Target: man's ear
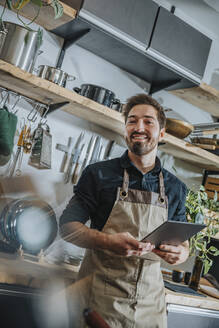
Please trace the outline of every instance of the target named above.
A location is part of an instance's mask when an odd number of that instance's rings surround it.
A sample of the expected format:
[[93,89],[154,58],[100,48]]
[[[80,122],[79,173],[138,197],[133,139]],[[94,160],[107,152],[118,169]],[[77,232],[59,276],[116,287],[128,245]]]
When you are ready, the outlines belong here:
[[159,141],[160,141],[164,138],[166,130],[165,132],[165,128],[163,128],[160,130]]

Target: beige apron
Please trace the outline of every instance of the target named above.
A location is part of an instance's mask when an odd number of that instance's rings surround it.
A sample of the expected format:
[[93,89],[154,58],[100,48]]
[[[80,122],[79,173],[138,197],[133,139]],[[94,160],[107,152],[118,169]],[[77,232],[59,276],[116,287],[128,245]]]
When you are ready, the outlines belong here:
[[[166,321],[166,309],[163,280],[161,274],[159,257],[153,253],[149,253],[140,258],[134,257],[127,257],[117,256],[107,251],[101,250],[87,250],[79,275],[80,281],[77,283],[80,296],[75,297],[76,293],[72,290],[75,300],[73,305],[75,314],[81,313],[85,307],[90,307],[98,312],[112,328],[163,328],[167,326]],[[110,215],[102,231],[110,234],[125,232],[130,232],[135,239],[140,240],[166,220],[168,211],[167,197],[165,195],[164,182],[162,172],[160,172],[159,179],[160,193],[129,189],[128,190],[129,180],[128,172],[124,170],[123,188],[118,188],[117,198]],[[79,327],[86,327],[82,318]],[[73,322],[79,321],[76,317]],[[83,302],[79,301],[82,297]]]

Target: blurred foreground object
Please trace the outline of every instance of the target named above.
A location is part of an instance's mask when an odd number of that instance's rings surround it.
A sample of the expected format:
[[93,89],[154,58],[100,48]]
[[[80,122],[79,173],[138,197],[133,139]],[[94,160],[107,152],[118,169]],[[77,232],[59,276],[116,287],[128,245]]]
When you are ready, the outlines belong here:
[[90,328],[110,328],[110,327],[99,314],[95,311],[89,308],[86,308],[83,313],[85,318],[85,322],[87,323]]
[[44,201],[40,199],[33,182],[29,176],[24,177],[6,178],[0,180],[0,240],[2,240],[18,250],[19,249],[31,254],[37,254],[48,247],[54,240],[57,234],[57,222],[55,213],[50,205]]

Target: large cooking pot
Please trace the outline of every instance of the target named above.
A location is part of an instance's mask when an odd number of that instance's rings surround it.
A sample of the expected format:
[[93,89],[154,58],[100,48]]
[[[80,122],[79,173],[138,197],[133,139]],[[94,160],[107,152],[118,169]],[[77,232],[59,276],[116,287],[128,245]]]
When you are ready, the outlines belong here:
[[194,129],[193,125],[187,122],[181,120],[169,118],[167,118],[166,123],[166,132],[173,135],[178,138],[182,139],[188,136]]
[[57,226],[56,217],[54,212],[50,205],[45,202],[40,200],[22,199],[0,199],[0,207],[1,211],[0,220],[0,232],[4,239],[12,246],[18,249],[21,245],[24,251],[33,254],[38,254],[42,249],[46,249],[53,241],[57,234]]
[[0,30],[0,54],[1,52],[1,51],[4,45],[5,39],[7,35],[7,30]]
[[2,39],[4,36],[4,40],[0,54],[0,59],[19,67],[24,70],[30,72],[32,69],[32,65],[35,60],[38,53],[39,46],[38,43],[38,31],[29,31],[24,27],[14,23],[10,22],[4,22],[4,26],[7,31],[7,35],[2,35]]
[[115,98],[115,94],[111,91],[102,87],[96,85],[90,84],[83,84],[82,83],[81,88],[74,87],[73,90],[81,95],[93,100],[101,104],[111,108],[115,104],[120,104],[120,100]]
[[67,81],[71,81],[75,80],[75,77],[65,72],[60,69],[46,65],[40,65],[38,68],[37,72],[37,76],[38,76],[45,79],[50,81],[60,86],[65,87]]

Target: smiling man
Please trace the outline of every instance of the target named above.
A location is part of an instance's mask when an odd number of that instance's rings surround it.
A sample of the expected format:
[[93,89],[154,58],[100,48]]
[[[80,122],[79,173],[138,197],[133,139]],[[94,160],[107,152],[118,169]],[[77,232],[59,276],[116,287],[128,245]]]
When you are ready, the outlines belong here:
[[[154,245],[141,242],[142,238],[167,220],[185,221],[185,208],[186,186],[178,179],[162,167],[157,156],[158,142],[164,137],[166,120],[163,109],[156,100],[144,94],[140,94],[129,98],[124,110],[125,124],[125,138],[128,148],[121,158],[116,158],[109,161],[96,163],[87,167],[84,171],[75,189],[75,194],[69,203],[60,220],[61,232],[64,239],[81,247],[87,248],[86,254],[79,273],[80,285],[80,295],[77,299],[81,313],[85,306],[94,309],[104,318],[111,328],[163,328],[167,326],[166,319],[166,308],[163,282],[160,267],[160,257],[170,264],[180,264],[188,258],[188,240],[179,246],[161,245],[159,249],[154,249]],[[89,219],[91,220],[91,229],[84,225]],[[78,320],[80,327],[84,327],[83,320]]]

